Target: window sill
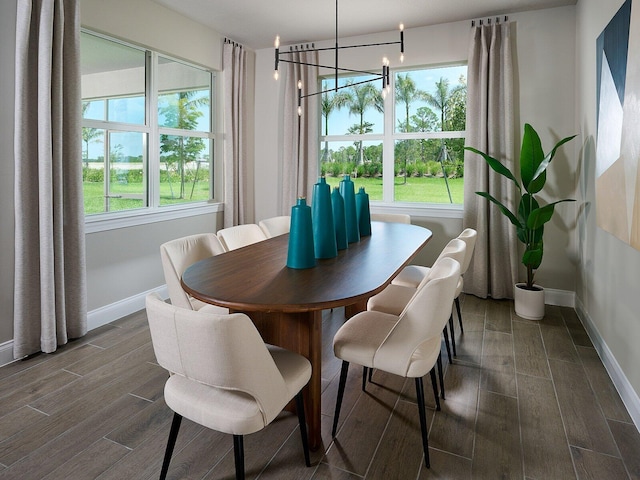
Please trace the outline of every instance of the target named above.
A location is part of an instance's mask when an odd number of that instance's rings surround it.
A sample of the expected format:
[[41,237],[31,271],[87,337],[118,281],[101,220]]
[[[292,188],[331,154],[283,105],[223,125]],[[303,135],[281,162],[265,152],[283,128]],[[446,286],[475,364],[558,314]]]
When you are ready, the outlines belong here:
[[89,234],[147,224],[170,220],[219,212],[223,210],[223,203],[213,201],[208,203],[195,204],[159,208],[152,210],[144,209],[108,214],[98,214],[85,217],[85,234]]
[[371,211],[377,213],[399,213],[408,214],[413,218],[439,218],[462,219],[464,210],[462,205],[434,204],[404,203],[395,203],[371,202]]

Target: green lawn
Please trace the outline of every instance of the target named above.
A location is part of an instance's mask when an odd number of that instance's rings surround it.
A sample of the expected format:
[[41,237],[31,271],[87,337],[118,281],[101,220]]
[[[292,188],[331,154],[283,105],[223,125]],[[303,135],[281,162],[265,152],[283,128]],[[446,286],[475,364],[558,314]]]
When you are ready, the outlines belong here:
[[[179,185],[175,182],[171,186],[166,182],[160,183],[160,201],[161,205],[167,205],[207,200],[209,199],[209,183],[205,181],[199,181],[195,186],[192,197],[191,195],[192,183],[185,184],[185,199],[175,198],[178,193]],[[104,212],[104,185],[100,182],[83,182],[84,194],[84,202],[85,214],[94,214]],[[112,198],[110,201],[110,211],[118,211],[143,207],[143,200],[131,199],[116,199]],[[138,194],[142,192],[143,188],[142,184],[131,183],[127,184],[119,184],[114,187],[114,194]],[[173,187],[174,195],[172,197],[171,187]]]
[[[402,202],[429,203],[442,203],[449,204],[450,202],[444,178],[434,177],[410,177],[404,184],[404,178],[399,177],[395,179],[395,201]],[[371,178],[361,177],[359,178],[351,178],[355,185],[356,193],[360,187],[364,187],[369,196],[370,200],[382,200],[382,178]],[[463,178],[456,178],[454,179],[448,179],[453,204],[463,204]],[[334,187],[338,186],[342,177],[326,177],[327,183]]]
[[[450,204],[444,179],[436,177],[410,177],[405,184],[404,179],[399,177],[395,179],[395,202]],[[191,199],[191,184],[186,184],[186,199],[172,197],[170,185],[166,182],[161,183],[161,205],[167,205],[207,200],[209,196],[209,182],[200,181],[196,185]],[[99,182],[84,182],[84,196],[85,214],[104,213],[104,199],[103,184]],[[360,187],[364,187],[371,201],[382,200],[382,178],[352,178],[357,192]],[[143,200],[129,199],[110,199],[110,211],[117,211],[143,207]],[[448,179],[449,186],[454,204],[463,204],[463,178]],[[118,184],[115,188],[117,194],[140,193],[143,189],[141,184]],[[338,186],[342,177],[326,177],[327,183],[333,187]],[[178,184],[173,183],[174,194],[177,195]]]

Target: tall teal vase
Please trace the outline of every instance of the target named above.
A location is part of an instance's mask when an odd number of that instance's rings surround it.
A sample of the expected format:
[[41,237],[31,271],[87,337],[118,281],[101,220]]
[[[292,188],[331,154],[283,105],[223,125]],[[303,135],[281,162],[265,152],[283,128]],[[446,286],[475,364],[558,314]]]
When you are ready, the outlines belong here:
[[335,229],[336,244],[338,250],[343,250],[348,248],[344,200],[337,187],[335,187],[331,195],[334,225]]
[[321,177],[318,182],[313,186],[313,194],[311,207],[312,211],[312,217],[315,257],[316,258],[332,258],[337,256],[337,249],[331,197],[331,190],[324,177]]
[[296,205],[292,207],[287,260],[287,267],[297,269],[304,269],[314,267],[315,262],[311,208],[306,203],[306,199],[302,196],[298,200]]
[[349,175],[345,175],[339,184],[340,192],[344,200],[345,206],[345,214],[347,230],[347,237],[348,243],[358,242],[360,239],[355,199],[355,188],[354,184],[351,180]]
[[355,195],[356,201],[356,209],[360,236],[371,236],[371,223],[370,210],[369,195],[365,191],[364,187],[360,187],[359,192]]

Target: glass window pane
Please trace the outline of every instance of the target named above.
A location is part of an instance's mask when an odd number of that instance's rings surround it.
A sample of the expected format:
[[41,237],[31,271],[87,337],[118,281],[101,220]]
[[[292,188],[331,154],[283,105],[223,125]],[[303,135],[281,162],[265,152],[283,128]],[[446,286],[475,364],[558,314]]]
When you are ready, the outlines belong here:
[[363,186],[369,195],[370,200],[382,200],[382,142],[369,141],[355,142],[322,142],[320,156],[321,162],[321,174],[325,176],[328,183],[333,187],[337,186],[345,174],[350,174],[357,190]]
[[135,205],[144,207],[146,192],[144,141],[145,134],[138,132],[110,132],[110,151],[109,155],[110,167],[109,195],[113,198],[136,200],[137,202],[129,202],[131,209]]
[[396,122],[395,129],[396,133],[417,132],[452,131],[465,131],[466,93],[466,66],[451,66],[395,73],[395,106]]
[[[84,118],[115,121],[136,124],[145,124],[146,61],[146,55],[144,51],[93,35],[81,32],[81,50],[82,98],[87,107],[83,109]],[[104,105],[103,101],[107,101],[106,109]]]
[[211,73],[201,69],[183,64],[163,57],[159,57],[158,68],[158,83],[159,87],[158,102],[158,120],[161,127],[175,128],[207,132],[211,131]]
[[84,204],[85,215],[100,213],[105,212],[105,185],[104,181],[105,161],[105,130],[83,127],[82,133],[83,139],[83,182]]
[[105,120],[106,117],[105,106],[106,105],[105,100],[95,100],[91,101],[82,101],[82,108],[83,118],[87,119],[100,120]]
[[370,133],[379,134],[383,132],[384,125],[383,114],[383,100],[380,83],[373,81],[369,83],[357,84],[373,77],[367,76],[341,77],[338,82],[340,89],[335,91],[335,79],[322,79],[322,91],[330,90],[322,95],[322,135],[331,135],[366,134]]
[[463,204],[463,184],[464,168],[463,153],[464,139],[459,137],[454,139],[436,139],[404,140],[396,141],[394,150],[395,166],[394,197],[395,201],[408,202]]
[[207,138],[170,135],[160,135],[160,205],[167,205],[207,200],[210,198],[210,142]]

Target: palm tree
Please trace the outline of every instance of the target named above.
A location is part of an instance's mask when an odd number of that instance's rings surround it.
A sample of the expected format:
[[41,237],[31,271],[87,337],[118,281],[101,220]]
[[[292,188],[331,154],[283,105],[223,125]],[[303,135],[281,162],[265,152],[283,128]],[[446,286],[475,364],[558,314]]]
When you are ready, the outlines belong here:
[[[411,132],[410,119],[410,107],[413,101],[425,99],[427,92],[418,89],[415,82],[411,77],[409,73],[404,75],[398,74],[395,84],[395,97],[396,103],[404,103],[405,107],[405,117],[404,132]],[[404,156],[404,178],[403,183],[406,183],[407,159],[406,153]]]
[[418,89],[415,82],[408,72],[406,75],[399,74],[396,79],[395,86],[395,95],[396,103],[404,103],[405,107],[405,113],[404,132],[411,132],[410,121],[410,106],[415,101],[426,99],[427,92]]
[[[91,127],[82,127],[82,138],[85,143],[86,147],[84,162],[85,160],[85,167],[88,167],[89,157],[89,143],[94,140],[98,143],[102,141],[104,131],[100,129]],[[89,106],[90,106],[90,102],[82,102],[82,114],[84,119],[85,113]]]
[[[365,125],[364,114],[370,107],[381,113],[384,111],[384,101],[381,93],[373,84],[368,83],[357,85],[351,85],[345,93],[345,106],[347,106],[350,114],[359,116],[359,122],[353,128],[357,126],[360,132],[365,131]],[[359,141],[359,164],[363,163],[363,142]]]
[[[339,109],[346,105],[347,97],[344,92],[339,92],[329,93],[324,86],[322,88],[326,90],[322,93],[322,115],[324,119],[324,135],[328,136],[328,120],[330,115],[334,110]],[[322,161],[325,162],[329,160],[329,154],[328,143],[326,140]]]

